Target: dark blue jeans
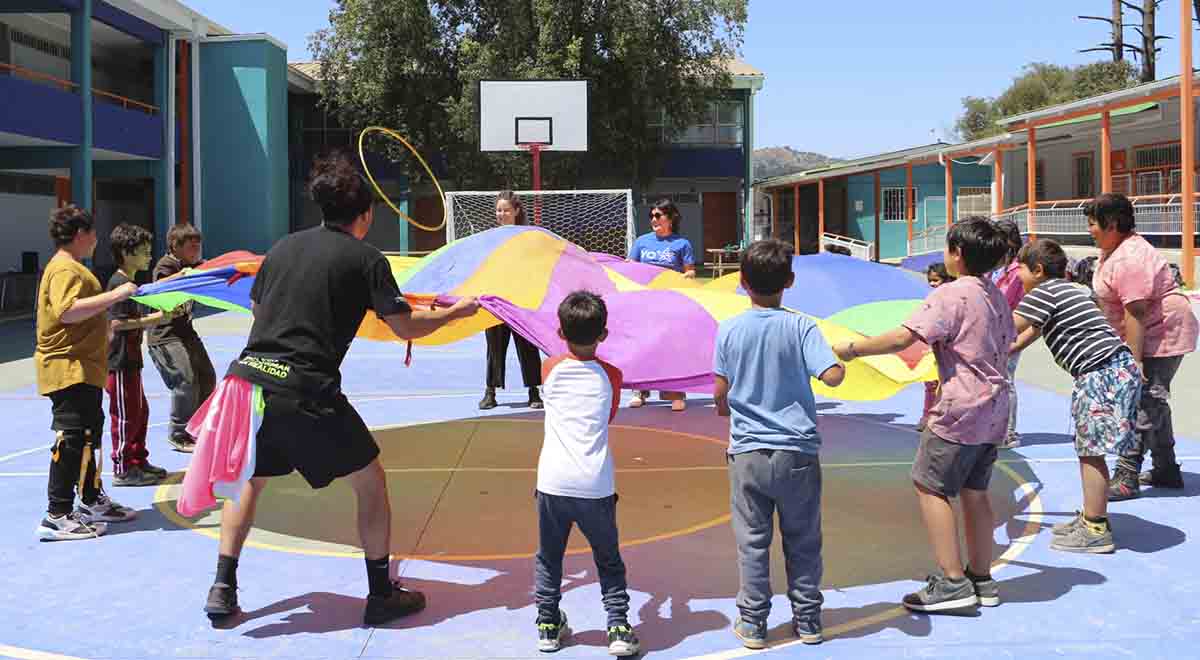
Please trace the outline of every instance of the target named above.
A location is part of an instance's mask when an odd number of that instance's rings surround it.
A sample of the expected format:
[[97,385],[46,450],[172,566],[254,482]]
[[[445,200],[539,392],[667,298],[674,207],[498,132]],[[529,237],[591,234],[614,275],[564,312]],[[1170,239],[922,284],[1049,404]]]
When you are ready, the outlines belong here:
[[818,456],[795,451],[775,450],[756,450],[729,456],[728,465],[730,479],[732,524],[737,546],[740,576],[737,605],[744,620],[759,622],[765,621],[771,609],[770,556],[775,514],[778,513],[788,584],[787,592],[795,619],[819,624],[823,597],[819,588],[823,574],[821,520],[821,472]]
[[557,623],[559,619],[558,611],[561,594],[563,560],[572,526],[577,525],[591,546],[597,570],[609,626],[628,624],[629,597],[627,592],[626,569],[619,552],[618,532],[616,522],[616,495],[600,499],[565,497],[536,492],[539,523],[539,548],[535,562],[535,599],[538,609],[538,623]]

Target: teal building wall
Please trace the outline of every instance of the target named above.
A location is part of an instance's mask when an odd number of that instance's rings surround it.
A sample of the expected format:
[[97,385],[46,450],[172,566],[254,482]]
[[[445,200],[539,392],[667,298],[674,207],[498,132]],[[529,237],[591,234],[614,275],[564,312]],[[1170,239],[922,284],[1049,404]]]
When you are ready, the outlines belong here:
[[200,92],[202,213],[201,225],[205,235],[205,253],[211,256],[238,249],[264,253],[289,230],[287,90],[286,52],[267,39],[205,41],[200,48],[201,88]]

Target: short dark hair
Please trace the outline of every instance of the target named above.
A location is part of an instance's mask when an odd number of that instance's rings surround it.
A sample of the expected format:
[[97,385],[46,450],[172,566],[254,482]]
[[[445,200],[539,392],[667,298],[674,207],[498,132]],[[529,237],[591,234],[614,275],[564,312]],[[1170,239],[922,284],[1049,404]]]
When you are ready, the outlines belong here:
[[682,217],[681,213],[673,201],[667,198],[662,198],[653,203],[652,211],[656,209],[660,211],[670,220],[672,233],[678,233],[682,221]]
[[786,288],[793,273],[792,266],[793,247],[788,243],[775,239],[759,240],[751,245],[743,253],[740,263],[741,276],[751,291],[761,295],[774,295]]
[[324,222],[331,225],[342,226],[350,224],[369,210],[374,202],[374,195],[366,179],[353,163],[348,152],[341,150],[333,150],[315,159],[310,178],[309,189],[312,199],[321,208]]
[[169,250],[173,251],[178,249],[191,240],[202,241],[203,237],[201,232],[191,224],[175,224],[168,232],[166,238],[166,244]]
[[126,257],[134,253],[140,246],[150,244],[154,236],[147,230],[142,227],[121,222],[112,232],[110,238],[110,248],[116,265],[120,267]]
[[1011,219],[1006,218],[995,222],[997,228],[1004,237],[1008,247],[1006,258],[1010,259],[1015,257],[1024,243],[1018,225]]
[[1022,247],[1017,256],[1017,260],[1031,271],[1035,270],[1036,266],[1040,265],[1048,278],[1065,278],[1068,270],[1068,257],[1058,242],[1044,238],[1028,243]]
[[607,307],[602,297],[592,292],[580,290],[570,293],[560,304],[557,311],[561,329],[564,336],[569,343],[584,346],[596,343],[606,328],[607,320]]
[[503,201],[508,202],[514,211],[514,225],[522,225],[526,224],[526,220],[522,202],[516,194],[510,190],[504,190],[497,194],[496,202]]
[[1125,195],[1118,193],[1104,193],[1084,205],[1083,210],[1086,217],[1093,220],[1102,230],[1107,230],[1110,226],[1114,226],[1118,232],[1125,234],[1132,232],[1136,225],[1132,203]]
[[977,276],[988,272],[996,268],[1004,258],[1009,249],[1007,240],[996,224],[986,217],[980,216],[972,216],[952,224],[947,234],[947,247],[962,254],[969,275]]
[[68,205],[52,210],[49,217],[49,233],[56,247],[62,247],[71,243],[80,232],[90,231],[94,229],[94,219],[89,212],[74,205]]
[[951,275],[943,262],[936,262],[929,265],[926,271],[926,275],[936,275],[941,279],[943,283],[954,281],[956,278]]

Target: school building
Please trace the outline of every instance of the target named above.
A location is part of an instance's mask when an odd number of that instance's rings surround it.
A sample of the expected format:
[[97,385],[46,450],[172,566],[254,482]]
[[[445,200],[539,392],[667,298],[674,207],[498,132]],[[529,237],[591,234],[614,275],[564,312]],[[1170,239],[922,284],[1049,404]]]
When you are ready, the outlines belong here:
[[[941,250],[948,222],[975,214],[1014,220],[1025,234],[1050,237],[1073,245],[1090,245],[1083,205],[1100,192],[1122,192],[1134,201],[1138,231],[1162,249],[1169,260],[1179,263],[1190,281],[1195,282],[1196,256],[1195,192],[1200,186],[1194,156],[1197,144],[1193,127],[1195,107],[1194,82],[1174,77],[1002,119],[1005,134],[962,144],[937,143],[756,182],[756,190],[765,203],[765,233],[793,241],[799,253],[816,252],[828,243],[843,245],[862,258],[890,260]],[[1190,98],[1191,121],[1187,120],[1180,98]],[[1190,192],[1182,173],[1191,170]]]

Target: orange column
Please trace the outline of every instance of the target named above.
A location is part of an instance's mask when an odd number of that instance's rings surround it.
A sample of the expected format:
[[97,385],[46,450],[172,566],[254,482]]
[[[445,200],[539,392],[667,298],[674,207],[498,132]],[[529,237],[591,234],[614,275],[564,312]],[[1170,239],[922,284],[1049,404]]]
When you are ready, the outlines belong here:
[[881,184],[880,171],[874,172],[874,201],[873,205],[874,209],[874,246],[872,258],[873,261],[878,261],[879,257],[881,241],[880,230]]
[[[1180,100],[1182,192],[1183,196],[1181,238],[1183,279],[1190,288],[1196,286],[1195,261],[1195,126],[1195,110],[1192,45],[1192,29],[1182,29],[1180,34],[1181,64]],[[1190,27],[1192,23],[1192,2],[1181,1],[1181,25]]]
[[913,231],[915,204],[912,193],[913,181],[913,168],[912,163],[906,163],[906,182],[904,194],[904,198],[907,228],[907,239],[910,243],[913,238],[914,231]]
[[823,238],[825,231],[825,187],[824,178],[818,180],[818,235],[817,239],[818,245],[818,252],[823,251]]
[[1101,136],[1101,193],[1112,193],[1112,171],[1111,154],[1112,150],[1111,141],[1111,119],[1110,112],[1106,111],[1102,113]]
[[800,188],[798,183],[793,185],[793,201],[794,239],[794,255],[800,255],[800,215],[799,211],[800,205]]
[[770,237],[774,239],[778,237],[778,220],[780,197],[777,190],[773,190],[772,194],[771,225]]
[[56,204],[57,208],[62,208],[71,202],[71,187],[70,178],[66,177],[56,177],[55,182]]
[[1037,200],[1036,189],[1037,161],[1036,134],[1036,127],[1031,125],[1028,129],[1027,158],[1027,230],[1031,239],[1036,238],[1036,204]]
[[944,163],[945,171],[945,199],[946,221],[947,227],[954,223],[954,198],[953,175],[953,161],[947,156]]
[[1004,196],[1005,190],[1003,178],[1003,164],[1004,152],[998,148],[993,151],[993,180],[992,211],[993,215],[998,215],[1003,212],[1004,207]]

